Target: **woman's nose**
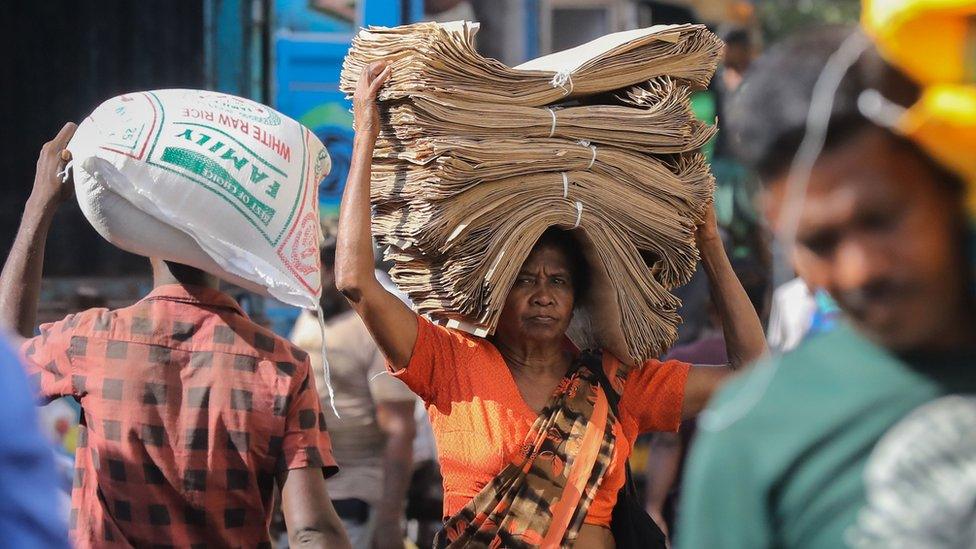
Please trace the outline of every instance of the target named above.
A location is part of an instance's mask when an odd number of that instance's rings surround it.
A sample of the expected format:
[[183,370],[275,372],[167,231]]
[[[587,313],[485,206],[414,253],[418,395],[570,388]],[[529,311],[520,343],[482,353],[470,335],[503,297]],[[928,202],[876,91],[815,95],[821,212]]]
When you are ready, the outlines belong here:
[[551,305],[554,301],[550,291],[545,286],[538,291],[534,293],[533,298],[533,303],[539,306],[546,306]]

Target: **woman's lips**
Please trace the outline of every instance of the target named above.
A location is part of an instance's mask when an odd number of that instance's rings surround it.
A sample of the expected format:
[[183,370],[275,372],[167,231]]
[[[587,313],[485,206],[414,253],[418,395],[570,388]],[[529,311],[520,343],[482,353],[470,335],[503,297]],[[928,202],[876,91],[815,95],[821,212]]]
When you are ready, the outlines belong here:
[[555,317],[547,315],[536,315],[528,317],[529,322],[544,323],[553,323],[557,320]]

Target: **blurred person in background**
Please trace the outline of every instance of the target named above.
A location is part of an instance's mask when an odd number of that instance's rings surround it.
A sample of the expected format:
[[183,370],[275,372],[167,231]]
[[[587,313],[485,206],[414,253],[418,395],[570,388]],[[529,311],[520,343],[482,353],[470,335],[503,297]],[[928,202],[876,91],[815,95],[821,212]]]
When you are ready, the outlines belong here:
[[[755,56],[755,46],[749,29],[737,26],[725,26],[716,30],[725,43],[722,60],[707,89],[696,91],[690,98],[695,117],[711,125],[719,120],[717,135],[701,149],[708,160],[715,178],[714,207],[726,250],[736,274],[761,318],[765,320],[769,290],[769,259],[767,230],[756,207],[759,186],[756,176],[734,157],[724,125],[726,106]],[[703,269],[699,267],[690,281],[672,291],[681,301],[678,346],[697,340],[700,331],[708,327],[709,290]],[[679,17],[675,22],[687,20]]]
[[919,85],[884,61],[858,29],[830,28],[795,35],[755,62],[729,110],[729,125],[744,159],[758,170],[768,191],[768,216],[774,228],[791,220],[782,215],[791,164],[805,133],[815,84],[835,52],[863,48],[855,63],[847,68],[833,97],[824,146],[812,168],[799,214],[794,257],[796,269],[810,286],[827,290],[850,321],[809,339],[791,353],[767,361],[724,387],[701,417],[686,476],[676,541],[686,548],[823,547],[976,547],[976,374],[976,311],[968,246],[973,238],[965,208],[965,189],[959,172],[949,170],[916,142],[869,121],[862,112],[864,93],[874,90],[894,105],[911,106],[920,95]]
[[[42,402],[69,395],[79,401],[82,411],[68,529],[77,547],[172,545],[270,546],[269,528],[274,484],[280,488],[292,547],[349,547],[347,539],[329,499],[325,479],[336,470],[307,355],[248,319],[236,301],[218,290],[218,279],[195,268],[152,258],[154,291],[133,306],[115,310],[96,307],[41,326],[39,335],[23,342],[21,350]],[[69,122],[40,152],[34,183],[19,230],[0,276],[0,325],[28,338],[34,335],[46,240],[57,208],[73,194],[73,182],[60,179],[71,154],[65,149],[77,126]]]
[[[696,420],[692,418],[682,422],[677,433],[654,433],[650,442],[645,475],[645,509],[667,534],[673,532],[687,453],[696,428]],[[694,341],[674,346],[667,354],[665,359],[700,364],[723,364],[729,361],[720,319],[710,298],[705,307],[708,323]]]
[[414,467],[408,491],[406,513],[412,539],[418,547],[432,547],[435,536],[442,526],[443,495],[443,482],[437,457],[437,451],[429,417],[423,402],[418,399],[415,414],[417,433],[414,443]]
[[51,446],[40,433],[33,394],[20,362],[4,338],[0,338],[0,385],[4,391],[4,397],[0,402],[0,539],[6,547],[40,549],[68,547],[67,531],[62,504],[59,500],[58,480]]
[[321,249],[322,281],[323,288],[321,302],[325,323],[326,352],[335,396],[335,406],[340,415],[336,416],[328,402],[322,354],[322,334],[315,314],[305,310],[296,322],[290,337],[293,343],[308,353],[325,413],[335,458],[341,471],[329,480],[329,492],[336,510],[344,525],[354,549],[403,548],[406,498],[412,472],[413,442],[416,431],[415,410],[417,398],[404,384],[386,371],[384,359],[359,316],[349,306],[335,286],[335,240]]
[[737,26],[727,26],[718,30],[725,44],[722,61],[707,90],[713,94],[716,102],[715,113],[711,118],[700,117],[704,121],[711,123],[718,119],[718,132],[713,141],[714,149],[710,161],[716,184],[714,198],[716,213],[734,270],[742,283],[761,319],[765,321],[769,311],[770,276],[771,262],[768,230],[757,205],[761,187],[755,173],[742,164],[736,156],[730,142],[730,135],[725,126],[728,105],[741,83],[743,76],[751,65],[757,51],[751,30]]
[[719,70],[720,90],[726,100],[737,90],[746,72],[754,59],[755,51],[749,29],[738,27],[731,27],[726,29],[722,29],[719,33],[725,45],[721,68]]

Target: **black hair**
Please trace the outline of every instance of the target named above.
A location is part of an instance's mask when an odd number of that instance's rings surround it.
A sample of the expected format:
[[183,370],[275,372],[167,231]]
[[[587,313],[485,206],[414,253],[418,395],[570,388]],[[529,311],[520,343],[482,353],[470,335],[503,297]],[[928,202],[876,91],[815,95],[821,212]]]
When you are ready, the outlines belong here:
[[[814,86],[829,58],[855,30],[850,27],[832,26],[809,30],[793,36],[774,46],[754,63],[727,108],[727,125],[735,152],[744,163],[756,170],[765,182],[780,177],[787,171],[803,139]],[[860,94],[867,89],[875,89],[892,102],[904,106],[914,103],[919,94],[919,88],[904,75],[883,61],[874,48],[869,48],[847,72],[835,94],[824,150],[829,152],[872,124],[860,114],[857,104]]]
[[164,262],[170,273],[174,278],[182,284],[202,286],[207,286],[211,280],[217,278],[201,269],[172,261],[165,260]]
[[727,46],[734,46],[751,47],[752,41],[750,34],[748,30],[740,27],[730,27],[720,31],[720,37]]
[[533,251],[546,247],[552,247],[562,252],[566,258],[570,271],[574,293],[574,299],[578,305],[588,294],[591,283],[591,275],[590,266],[579,242],[571,231],[559,229],[558,227],[549,227],[540,237],[534,246]]

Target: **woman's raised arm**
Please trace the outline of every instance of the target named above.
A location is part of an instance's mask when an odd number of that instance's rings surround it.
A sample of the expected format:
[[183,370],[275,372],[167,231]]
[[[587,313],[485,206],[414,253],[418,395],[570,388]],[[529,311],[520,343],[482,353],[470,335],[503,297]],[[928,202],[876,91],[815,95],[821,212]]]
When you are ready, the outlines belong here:
[[727,256],[718,231],[713,208],[710,204],[704,221],[697,231],[697,242],[711,289],[712,300],[721,318],[729,364],[728,368],[698,365],[693,366],[686,381],[683,405],[683,417],[687,418],[695,416],[704,408],[711,396],[733,371],[757,361],[766,351],[766,341],[759,318],[739,280],[734,272]]
[[729,361],[734,370],[755,362],[767,351],[766,342],[761,322],[747,294],[732,268],[719,235],[713,207],[709,204],[704,222],[699,226],[696,236],[702,260],[710,285],[712,300],[721,319]]
[[370,220],[370,187],[372,154],[380,128],[380,118],[376,100],[377,93],[390,74],[390,67],[375,62],[362,71],[354,96],[354,115],[356,128],[350,168],[341,202],[336,254],[335,279],[336,285],[360,316],[388,361],[397,369],[405,368],[409,363],[417,337],[417,318],[414,312],[380,284],[375,275],[373,249]]

